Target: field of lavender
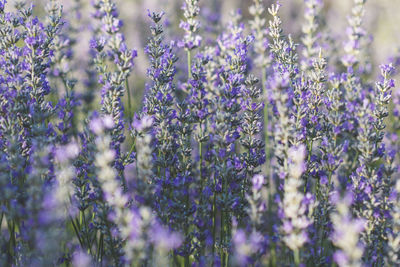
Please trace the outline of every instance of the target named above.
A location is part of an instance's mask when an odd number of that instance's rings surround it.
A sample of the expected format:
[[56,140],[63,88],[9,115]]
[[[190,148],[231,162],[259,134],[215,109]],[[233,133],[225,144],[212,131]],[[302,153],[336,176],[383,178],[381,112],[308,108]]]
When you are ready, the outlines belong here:
[[[352,0],[346,14],[347,19],[332,26],[333,7],[341,1],[319,0],[247,0],[240,3],[242,10],[227,10],[226,0],[166,0],[148,10],[121,8],[112,0],[76,0],[0,1],[0,266],[126,266],[185,267],[220,266],[224,267],[259,266],[400,266],[400,179],[398,167],[400,158],[400,94],[395,89],[396,68],[400,63],[400,52],[396,52],[396,43],[374,45],[375,41],[365,27],[368,7],[366,0]],[[129,23],[124,24],[121,13],[130,13]],[[389,55],[382,53],[383,47],[392,49]],[[138,19],[141,13],[147,14],[146,19]]]

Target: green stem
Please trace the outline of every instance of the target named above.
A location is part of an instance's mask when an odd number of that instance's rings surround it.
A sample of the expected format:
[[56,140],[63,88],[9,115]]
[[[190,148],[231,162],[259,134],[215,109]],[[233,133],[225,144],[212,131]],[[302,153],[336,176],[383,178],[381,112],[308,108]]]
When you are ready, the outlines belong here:
[[190,266],[189,255],[186,255],[185,258],[184,266],[187,267],[189,267]]
[[[200,192],[201,196],[200,197],[200,207],[203,207],[204,202],[202,193],[204,189],[204,182],[202,173],[203,159],[203,145],[202,140],[201,140],[198,145],[199,147],[199,169],[200,187]],[[200,253],[203,257],[204,253],[204,243],[202,242]],[[202,121],[200,121],[200,132],[201,138],[203,137],[202,126]]]
[[10,220],[9,225],[9,231],[10,235],[9,244],[9,254],[13,256],[14,256],[15,251],[14,251],[16,243],[15,238],[15,222],[12,220]]
[[[213,262],[215,257],[215,252],[216,234],[216,200],[216,192],[214,192],[213,201],[213,230],[212,228],[213,233],[213,237],[212,252],[212,256]],[[214,189],[216,185],[216,181],[214,176]]]
[[[224,265],[224,259],[225,261],[224,252],[225,234],[225,228],[224,230],[225,224],[225,217],[224,204],[223,202],[221,209],[220,214],[221,219],[220,220],[220,255],[222,262],[221,262],[223,267]],[[223,177],[224,179],[222,182],[222,186],[221,193],[224,197],[224,193],[225,183],[225,177]]]
[[272,246],[270,261],[270,266],[276,266],[276,246],[274,243]]
[[309,165],[311,158],[312,151],[313,145],[313,140],[311,140],[309,144],[308,153],[308,157],[307,162]]
[[[202,153],[203,148],[202,141],[200,141],[199,144],[199,162],[200,160],[199,167],[199,172],[201,184],[202,185],[201,189],[203,189],[203,184],[202,173],[203,157]],[[200,122],[200,126],[201,138],[203,137],[202,128],[202,122]]]
[[[191,223],[187,220],[190,218],[186,217],[186,221],[185,230],[186,234],[185,235],[187,239],[189,236],[189,223]],[[184,263],[185,267],[190,267],[189,253],[188,255],[188,252],[185,256]],[[186,209],[189,210],[190,210],[190,202],[189,195],[187,192],[186,196],[186,200],[185,198],[186,204]],[[186,185],[186,189],[189,193],[189,184]],[[186,156],[184,156],[184,161],[187,162]],[[191,241],[189,238],[189,243],[190,245]]]
[[97,252],[98,258],[98,262],[101,263],[102,263],[103,255],[103,250],[104,240],[104,236],[102,232],[100,235],[100,239],[99,244],[100,242],[98,249],[98,254]]
[[188,78],[190,79],[192,77],[191,70],[191,52],[189,49],[187,52],[187,57],[188,73]]
[[262,86],[264,97],[265,97],[264,102],[264,110],[263,108],[264,116],[264,124],[265,144],[265,150],[266,164],[265,169],[266,167],[266,175],[268,175],[269,168],[270,162],[270,157],[269,138],[268,126],[269,122],[268,101],[266,95],[266,69],[262,67]]
[[[312,139],[310,143],[308,143],[308,153],[307,162],[307,166],[309,166],[311,158],[313,144],[313,140]],[[306,175],[305,178],[304,189],[304,193],[306,193],[308,182],[308,175]]]
[[[88,248],[88,253],[93,256],[92,249],[92,243],[90,241],[89,235],[85,235]],[[83,209],[82,214],[83,220],[83,224],[86,230],[87,230],[88,226],[87,222],[86,221],[85,211]],[[86,232],[87,234],[87,231]]]
[[82,227],[83,221],[83,213],[81,210],[79,213],[79,223],[80,229]]
[[126,91],[127,91],[128,101],[128,114],[129,122],[132,123],[132,110],[131,97],[131,93],[128,80],[126,77],[125,83]]
[[298,267],[300,264],[300,259],[299,250],[297,249],[295,250],[294,251],[294,258],[295,266]]
[[[187,60],[188,74],[188,78],[189,80],[192,76],[191,71],[191,52],[188,48],[187,53]],[[189,267],[190,265],[189,255],[185,255],[184,260],[184,265],[185,267]],[[189,208],[189,197],[187,194],[186,199],[186,207]],[[184,226],[186,227],[185,232],[186,232],[186,236],[188,236],[188,225]],[[201,141],[200,144],[200,158],[202,157],[201,154]],[[200,164],[200,180],[201,178],[201,162]],[[186,189],[189,190],[189,188]],[[201,123],[200,126],[201,128]],[[202,179],[201,182],[202,184]]]
[[77,227],[75,225],[74,220],[70,215],[70,219],[74,230],[79,242],[81,246],[81,248],[84,248],[84,244],[81,238]]
[[352,171],[356,166],[358,162],[359,154],[360,154],[358,149],[357,148],[356,154],[354,160],[351,165],[351,169],[349,170],[350,174]]

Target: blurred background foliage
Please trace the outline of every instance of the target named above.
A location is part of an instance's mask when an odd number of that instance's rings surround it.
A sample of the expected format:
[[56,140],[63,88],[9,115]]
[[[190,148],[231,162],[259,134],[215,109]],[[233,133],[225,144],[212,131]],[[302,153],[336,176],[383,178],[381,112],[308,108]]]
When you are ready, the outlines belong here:
[[[148,66],[148,61],[144,51],[149,34],[149,19],[146,11],[166,11],[166,35],[171,40],[178,40],[183,35],[183,31],[179,28],[179,22],[182,16],[181,8],[183,0],[115,0],[121,17],[125,23],[123,29],[126,35],[128,45],[138,51],[138,56],[135,60],[134,72],[129,79],[135,96],[134,105],[138,109],[141,103],[146,81],[146,70]],[[400,0],[368,0],[366,6],[366,12],[363,26],[367,32],[371,42],[366,55],[374,68],[394,57],[399,57],[400,37]],[[75,68],[75,74],[79,81],[85,80],[86,69],[90,60],[89,49],[89,41],[92,35],[91,31],[93,27],[91,16],[93,9],[89,0],[60,0],[64,7],[66,21],[75,21],[76,26],[79,30],[76,37],[77,41],[74,52],[77,64]],[[250,17],[248,10],[252,0],[201,0],[202,30],[212,30],[217,33],[223,30],[223,25],[229,21],[231,11],[241,9],[243,17],[243,22],[247,24]],[[340,49],[346,37],[347,17],[350,14],[353,0],[322,0],[324,4],[322,12],[322,34],[335,42],[335,47],[329,49]],[[285,34],[290,34],[300,44],[301,29],[304,18],[304,0],[282,0],[281,16]],[[40,16],[47,0],[35,0],[34,4],[36,13]],[[180,67],[186,70],[184,54],[180,61],[183,66],[178,66],[178,76]],[[268,7],[276,1],[270,0],[264,0],[264,4]],[[86,90],[83,83],[77,85],[80,90]],[[70,10],[78,6],[77,13]],[[202,32],[211,38],[211,34]]]

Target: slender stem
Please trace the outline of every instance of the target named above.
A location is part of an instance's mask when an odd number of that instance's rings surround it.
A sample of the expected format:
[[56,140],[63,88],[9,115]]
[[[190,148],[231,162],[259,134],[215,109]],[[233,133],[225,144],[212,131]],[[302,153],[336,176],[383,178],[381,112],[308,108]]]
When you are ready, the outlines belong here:
[[9,243],[9,254],[13,256],[14,256],[15,250],[16,241],[15,240],[15,222],[13,220],[9,220],[11,221],[7,224],[9,225],[8,228],[10,234]]
[[[225,203],[222,203],[221,206],[220,217],[221,215],[220,224],[220,255],[222,262],[222,266],[224,266],[224,259],[225,261],[224,252],[225,234],[225,228],[224,230],[225,224],[225,213],[224,209],[225,207]],[[225,195],[224,194],[226,177],[223,177],[221,192],[221,194],[223,197],[223,199]]]
[[220,251],[221,265],[224,266],[224,256],[223,252],[224,236],[224,214],[223,207],[220,212],[221,213],[220,226]]
[[[91,245],[92,247],[92,245],[90,241],[90,239],[88,235],[84,236],[86,237],[86,240],[88,248],[88,253],[93,256],[92,249]],[[82,214],[84,227],[87,229],[88,225],[86,221],[85,211],[83,209]]]
[[[189,191],[189,184],[186,184],[186,191],[187,189],[186,197],[185,202],[186,200],[186,209],[189,210],[190,210],[190,206]],[[190,224],[188,220],[190,218],[186,217],[185,233],[185,237],[188,238],[189,236],[189,224]],[[190,267],[189,253],[187,251],[185,257],[184,262],[184,266],[186,267]],[[184,157],[184,161],[187,162],[187,159],[185,155]],[[189,245],[191,241],[189,238]]]
[[357,148],[356,154],[354,158],[354,160],[351,165],[351,169],[349,171],[351,172],[356,166],[358,162],[359,155],[359,151]]
[[273,243],[271,252],[270,265],[272,266],[276,266],[276,245],[274,244]]
[[74,230],[80,244],[83,249],[84,245],[84,244],[81,238],[77,227],[75,225],[74,220],[70,215],[70,219]]
[[187,52],[187,57],[188,73],[188,78],[190,79],[192,77],[191,70],[191,52],[189,49]]
[[100,244],[98,248],[98,262],[101,264],[102,263],[103,253],[104,240],[104,236],[102,232],[100,235],[100,242],[99,242]]
[[[212,260],[214,263],[215,252],[216,234],[216,200],[216,192],[214,192],[213,201],[213,230],[212,228],[213,233],[213,237],[212,252]],[[216,185],[216,179],[214,175],[214,190]]]
[[[202,173],[203,157],[202,153],[203,147],[202,141],[200,141],[199,144],[199,173],[201,184],[202,185],[201,188],[203,191],[203,184]],[[200,131],[201,139],[203,136],[202,127],[202,123],[200,120]]]
[[331,184],[333,171],[329,171],[328,182],[329,182],[328,184],[330,187]]
[[[192,62],[190,50],[188,49],[187,53],[188,75],[188,81],[191,77],[192,79]],[[189,267],[190,265],[189,254],[186,254],[185,257],[185,267]],[[186,206],[189,210],[189,195],[187,195],[186,198]],[[201,166],[202,164],[201,159],[200,162],[200,180],[202,185],[203,185],[203,181],[201,178]],[[189,226],[187,224],[186,226],[186,238],[188,235]],[[199,150],[200,153],[200,160],[202,157],[201,152],[201,141],[199,145],[200,146]],[[201,129],[201,123],[200,125],[200,131]],[[186,189],[189,191],[189,188]],[[202,188],[203,190],[203,187]]]
[[189,254],[185,255],[185,259],[184,264],[185,267],[190,267],[189,255],[187,255]]
[[127,93],[128,99],[128,114],[129,122],[132,123],[132,111],[131,96],[131,92],[130,90],[128,78],[126,78],[125,81],[125,85]]
[[[202,171],[203,163],[203,145],[202,140],[201,140],[198,145],[199,147],[199,169],[200,187],[200,207],[202,208],[204,204],[204,197],[202,193],[204,189],[204,183]],[[201,120],[200,122],[200,133],[201,139],[203,136],[203,132],[202,127],[203,125]],[[204,242],[202,242],[201,247],[200,254],[203,255],[204,255]],[[202,213],[202,218],[204,215],[202,211]]]
[[264,124],[265,144],[265,151],[266,167],[265,165],[266,171],[266,175],[269,175],[270,159],[269,137],[269,133],[268,129],[269,121],[268,102],[266,91],[266,69],[262,67],[262,86],[264,98],[264,110],[263,108],[264,116]]
[[82,227],[83,221],[83,215],[81,210],[79,213],[79,226]]
[[309,165],[311,158],[312,151],[313,145],[313,140],[311,140],[309,144],[308,153],[308,157],[307,162]]
[[[308,142],[308,152],[307,165],[311,164],[310,163],[312,151],[313,145],[313,140],[311,140],[309,144]],[[304,189],[304,193],[306,193],[308,182],[308,175],[306,175],[305,178]]]
[[295,266],[298,267],[300,264],[300,259],[299,250],[297,249],[295,250],[294,251],[294,258]]

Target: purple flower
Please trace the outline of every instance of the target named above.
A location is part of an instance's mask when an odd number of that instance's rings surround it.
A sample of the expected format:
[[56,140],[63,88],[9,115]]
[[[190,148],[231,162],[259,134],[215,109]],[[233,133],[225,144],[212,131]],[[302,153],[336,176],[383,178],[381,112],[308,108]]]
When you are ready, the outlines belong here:
[[264,176],[260,174],[256,174],[258,175],[253,176],[252,181],[253,190],[258,191],[261,189],[264,183]]

